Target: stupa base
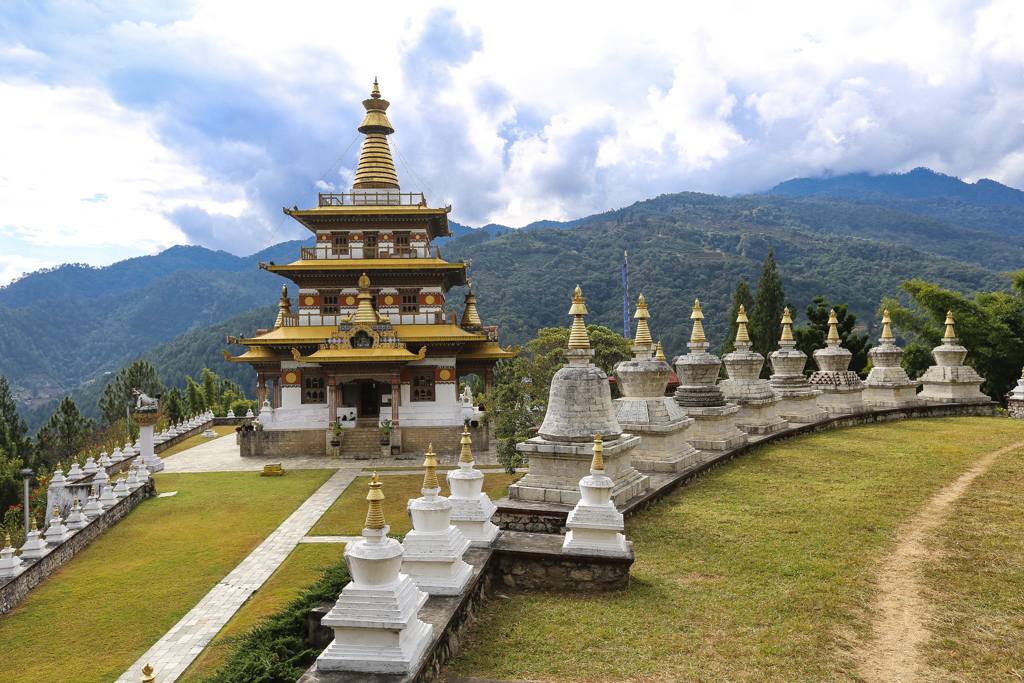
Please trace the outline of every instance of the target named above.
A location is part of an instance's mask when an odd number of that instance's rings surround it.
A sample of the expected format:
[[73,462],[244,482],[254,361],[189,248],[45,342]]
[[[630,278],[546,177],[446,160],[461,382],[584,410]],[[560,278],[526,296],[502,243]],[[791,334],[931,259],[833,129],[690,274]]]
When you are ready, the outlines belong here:
[[867,387],[863,393],[863,400],[873,408],[880,409],[906,408],[921,405],[922,401],[918,399],[916,391],[918,384],[913,382],[901,383],[875,383],[867,382]]
[[735,419],[735,424],[737,428],[747,434],[765,435],[772,434],[787,428],[788,424],[786,420],[778,417],[776,407],[780,400],[776,398],[770,399],[759,399],[751,401],[737,401],[740,410]]
[[452,505],[451,524],[457,527],[466,539],[470,541],[471,547],[489,547],[500,532],[499,528],[490,521],[497,510],[496,506],[485,493],[480,493],[472,498],[457,498],[451,495],[448,499]]
[[730,403],[724,406],[704,407],[688,407],[684,408],[687,415],[695,420],[688,432],[687,439],[694,448],[701,450],[727,450],[747,443],[747,435],[735,426],[735,418],[740,410],[739,406]]
[[864,385],[857,386],[841,385],[839,386],[828,386],[822,387],[823,394],[816,399],[819,408],[824,409],[830,415],[839,415],[854,414],[868,411],[872,409],[863,399]]
[[687,440],[688,428],[694,423],[694,419],[683,416],[679,420],[666,424],[645,424],[621,423],[624,431],[641,438],[640,444],[632,451],[631,464],[635,469],[649,472],[676,473],[696,463],[700,458],[699,453]]
[[612,531],[601,531],[578,529],[566,531],[562,549],[563,554],[611,557],[633,557],[633,543],[626,540],[623,534]]

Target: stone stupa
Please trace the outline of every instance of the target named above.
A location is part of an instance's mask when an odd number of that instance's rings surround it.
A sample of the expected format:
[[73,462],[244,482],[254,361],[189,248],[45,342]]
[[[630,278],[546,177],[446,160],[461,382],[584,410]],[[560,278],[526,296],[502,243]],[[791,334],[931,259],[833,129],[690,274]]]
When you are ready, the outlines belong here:
[[671,375],[671,366],[666,362],[658,344],[657,351],[661,358],[655,357],[655,347],[646,321],[650,317],[644,297],[641,293],[634,318],[639,320],[633,346],[634,360],[617,363],[614,369],[615,380],[623,397],[614,401],[617,421],[625,432],[641,437],[641,442],[633,452],[631,460],[633,467],[643,471],[666,472],[679,472],[699,460],[699,453],[687,440],[687,428],[694,423],[665,391]]
[[968,353],[966,348],[958,344],[954,329],[954,320],[952,311],[948,311],[945,322],[946,330],[941,345],[933,349],[932,354],[937,364],[928,369],[919,379],[923,387],[917,398],[927,402],[950,403],[964,403],[991,402],[990,398],[980,391],[980,386],[986,381],[973,368],[962,364]]
[[679,386],[676,390],[674,399],[687,415],[695,420],[687,435],[689,442],[696,448],[702,450],[726,450],[745,444],[748,436],[735,426],[735,418],[740,410],[738,405],[727,402],[721,388],[716,385],[721,364],[720,358],[707,352],[708,344],[703,331],[702,323],[703,315],[699,300],[695,300],[691,318],[694,322],[691,339],[688,345],[691,353],[677,357],[675,368]]
[[833,308],[829,318],[829,333],[826,340],[827,348],[814,351],[813,356],[819,370],[810,377],[810,384],[823,392],[817,399],[818,405],[830,414],[850,414],[870,411],[870,406],[862,400],[865,387],[856,372],[847,370],[853,354],[840,346],[841,341],[838,331],[838,320]]
[[725,355],[722,359],[726,367],[729,378],[719,384],[727,400],[739,406],[740,410],[735,419],[736,426],[742,431],[748,434],[765,435],[780,431],[788,426],[788,422],[777,415],[776,408],[780,400],[773,392],[769,380],[760,379],[760,373],[765,361],[762,355],[753,351],[746,325],[748,321],[744,308],[741,304],[737,318],[738,328],[734,344],[737,350]]
[[632,451],[641,442],[638,437],[624,433],[616,419],[607,375],[592,363],[594,352],[590,345],[583,317],[587,312],[581,290],[577,285],[569,314],[574,316],[567,349],[564,354],[568,363],[554,375],[551,384],[547,411],[538,436],[518,444],[517,449],[530,459],[529,473],[509,488],[509,500],[517,500],[569,504],[573,505],[580,500],[578,481],[588,474],[592,455],[590,449],[595,434],[606,435],[605,454],[606,475],[615,483],[611,499],[619,505],[648,489],[650,479],[631,466]]
[[825,419],[829,414],[818,406],[817,399],[823,392],[813,388],[804,372],[807,360],[806,354],[796,349],[792,329],[793,320],[787,307],[782,318],[783,330],[779,344],[780,348],[771,354],[769,358],[774,373],[770,378],[770,383],[773,393],[781,400],[775,409],[777,415],[793,424],[805,424]]
[[878,346],[873,347],[868,353],[873,367],[865,381],[866,387],[862,397],[873,408],[879,409],[912,407],[922,403],[917,397],[917,389],[921,384],[911,380],[901,365],[904,352],[895,342],[892,332],[889,311],[885,309],[882,320],[883,329]]

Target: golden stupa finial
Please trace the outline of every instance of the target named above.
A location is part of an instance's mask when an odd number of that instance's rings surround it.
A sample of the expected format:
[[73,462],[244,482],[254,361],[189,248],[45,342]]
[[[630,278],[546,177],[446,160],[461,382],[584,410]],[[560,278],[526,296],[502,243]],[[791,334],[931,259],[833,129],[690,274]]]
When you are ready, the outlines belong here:
[[371,94],[371,98],[376,99],[380,99],[381,95],[379,90],[379,86],[377,77],[375,75],[373,87]]
[[838,322],[836,314],[834,309],[831,309],[828,323],[830,327],[827,339],[830,341],[839,341],[840,339],[837,328]]
[[954,319],[952,311],[947,311],[947,314],[945,322],[946,330],[943,339],[947,339],[955,341],[956,339],[954,328]]
[[75,495],[73,500],[74,500],[73,504],[74,506],[78,506],[79,504],[77,495]]
[[274,324],[274,329],[282,327],[286,316],[291,314],[291,303],[287,293],[287,285],[282,285],[282,294],[279,303],[279,312]]
[[597,434],[594,440],[593,451],[594,453],[590,470],[600,471],[604,471],[603,450],[603,443],[601,434]]
[[468,428],[464,426],[462,437],[460,442],[462,446],[460,458],[460,463],[468,463],[472,464],[473,460],[471,450],[471,440]]
[[367,289],[370,285],[370,281],[368,277],[364,271],[358,280],[358,287],[361,289]]
[[702,325],[703,315],[699,299],[696,299],[694,304],[693,311],[690,317],[694,322],[690,343],[705,343],[706,341]]
[[5,549],[6,549],[11,547],[11,538],[9,533],[6,534],[5,543]]
[[148,662],[143,668],[142,672],[144,677],[141,679],[141,683],[154,683],[155,681],[154,670]]
[[358,301],[357,309],[351,317],[351,322],[356,323],[362,323],[375,324],[379,322],[379,317],[377,313],[373,308],[372,302],[373,296],[370,290],[370,280],[364,271],[358,280],[359,291],[357,295]]
[[94,496],[96,495],[96,487],[94,483],[91,488],[91,495]]
[[890,315],[888,310],[884,310],[882,319],[883,327],[880,339],[892,341],[894,338],[891,328],[891,322]]
[[400,188],[387,137],[395,131],[385,113],[390,103],[382,98],[376,78],[369,98],[362,102],[367,113],[357,130],[366,136],[362,147],[352,189],[369,189],[398,190]]
[[634,345],[640,345],[651,346],[653,343],[648,327],[647,320],[650,316],[643,294],[639,294],[637,309],[634,318],[639,320],[636,335],[634,341]]
[[735,341],[743,343],[749,343],[750,341],[746,325],[748,321],[744,306],[741,303],[737,319],[738,326]]
[[30,515],[30,530],[33,531],[37,531],[38,529],[35,516],[34,515]]
[[426,470],[423,482],[423,490],[430,490],[439,489],[440,485],[437,478],[436,473],[437,462],[435,454],[432,449],[432,443],[430,443],[423,464]]
[[374,472],[372,479],[369,485],[369,491],[366,499],[370,501],[365,523],[365,528],[375,530],[380,530],[386,528],[386,523],[382,507],[381,502],[385,497],[382,491],[377,472]]
[[582,295],[581,289],[578,284],[574,289],[573,303],[568,314],[575,316],[571,329],[568,346],[569,349],[590,349],[589,339],[583,317],[588,312],[585,305],[585,299]]
[[662,361],[667,361],[664,355],[661,340],[657,344],[656,352],[655,356],[655,360]]
[[465,298],[464,303],[465,306],[460,327],[465,328],[478,329],[482,328],[482,322],[479,316],[476,305],[476,298],[472,291],[472,282],[468,283],[468,292]]
[[788,307],[785,307],[782,321],[783,327],[781,338],[781,341],[785,342],[794,341],[792,330],[793,321]]

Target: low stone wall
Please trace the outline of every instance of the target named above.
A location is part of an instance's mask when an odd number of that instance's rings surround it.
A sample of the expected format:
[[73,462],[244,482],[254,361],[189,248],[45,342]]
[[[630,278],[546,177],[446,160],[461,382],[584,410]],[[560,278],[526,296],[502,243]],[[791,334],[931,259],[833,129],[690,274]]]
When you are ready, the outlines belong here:
[[[215,420],[210,420],[187,432],[177,435],[166,441],[154,446],[154,453],[158,454],[194,436],[200,435],[206,430],[211,428],[216,424]],[[126,464],[124,470],[128,469]]]
[[603,592],[627,589],[629,584],[630,570],[635,557],[621,558],[562,554],[562,537],[557,535],[510,532],[506,531],[497,538],[492,546],[495,553],[489,569],[496,581],[512,589],[569,592]]
[[[418,427],[401,427],[402,439],[401,449],[403,454],[414,453],[425,453],[431,443],[436,454],[448,458],[454,457],[456,461],[461,453],[461,442],[464,426],[450,426],[428,427],[416,426]],[[479,428],[468,427],[473,452],[482,452],[488,450],[490,439],[490,434],[488,425],[480,425]]]
[[320,429],[288,430],[266,430],[241,431],[237,433],[241,457],[260,458],[315,457],[327,457],[326,430]]
[[237,426],[246,421],[254,422],[257,419],[254,417],[250,418],[244,417],[215,417],[213,421],[215,426]]
[[[11,609],[34,587],[45,579],[106,530],[118,522],[140,503],[145,496],[156,491],[152,478],[145,486],[140,487],[98,517],[92,520],[87,526],[75,533],[65,542],[55,547],[45,556],[35,561],[21,574],[0,585],[0,616]],[[29,565],[27,560],[23,566]]]

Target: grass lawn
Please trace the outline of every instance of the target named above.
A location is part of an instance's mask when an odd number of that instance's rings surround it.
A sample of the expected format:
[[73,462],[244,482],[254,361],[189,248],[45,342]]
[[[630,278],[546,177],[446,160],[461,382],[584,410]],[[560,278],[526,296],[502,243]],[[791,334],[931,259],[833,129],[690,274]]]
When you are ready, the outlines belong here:
[[[360,477],[355,479],[309,533],[310,536],[325,536],[336,535],[347,536],[360,534],[364,525],[368,505],[366,498],[371,477]],[[420,497],[423,479],[423,474],[380,476],[385,499],[382,504],[386,520],[394,534],[406,534],[411,528],[406,508],[408,499]],[[484,491],[494,500],[507,494],[507,487],[521,475],[495,474],[484,474]],[[450,495],[446,482],[439,476],[442,486],[441,495]]]
[[[871,634],[867,610],[873,596],[873,571],[893,544],[895,531],[935,492],[954,479],[981,454],[1024,439],[1024,423],[998,418],[942,418],[863,426],[799,437],[761,448],[671,494],[654,507],[626,521],[626,534],[636,544],[630,589],[616,594],[574,595],[513,592],[495,587],[514,599],[492,599],[447,674],[497,679],[703,681],[860,681],[849,653],[852,643]],[[957,613],[966,616],[951,637],[967,633],[1003,648],[1020,641],[1020,470],[1013,489],[1005,483],[1010,474],[987,476],[991,493],[974,492],[989,517],[1002,525],[998,538],[988,545],[992,569],[974,577],[970,561],[936,581],[936,588],[972,585]],[[958,534],[982,534],[986,523],[966,516]],[[936,650],[934,658],[966,660],[953,648]],[[1019,452],[1004,455],[1003,465],[1021,460]],[[985,632],[994,622],[1000,625],[998,634]],[[987,597],[993,590],[1003,597],[994,602]]]
[[213,672],[227,657],[231,638],[243,635],[261,619],[283,607],[295,596],[296,590],[317,580],[324,568],[342,558],[345,545],[336,543],[298,545],[272,576],[234,616],[179,680],[185,683],[193,683],[203,676]]
[[[196,435],[185,440],[157,454],[162,458],[165,458],[192,447],[215,440],[210,438],[204,438],[200,435]],[[230,435],[234,436],[235,430],[235,426],[216,426],[212,428],[218,433],[219,438]]]
[[154,474],[158,491],[179,491],[175,497],[147,500],[24,598],[13,610],[0,617],[0,667],[5,683],[60,681],[107,683],[116,679],[304,501],[333,474],[335,470],[299,470],[282,477],[261,477],[256,473]]
[[1024,677],[1024,509],[1024,452],[1003,454],[988,472],[977,479],[939,530],[933,548],[939,556],[925,567],[925,584],[930,593],[929,598],[937,617],[931,627],[936,637],[928,646],[928,663],[944,680],[1019,681]]

